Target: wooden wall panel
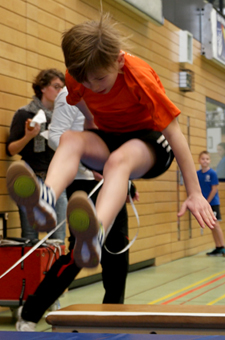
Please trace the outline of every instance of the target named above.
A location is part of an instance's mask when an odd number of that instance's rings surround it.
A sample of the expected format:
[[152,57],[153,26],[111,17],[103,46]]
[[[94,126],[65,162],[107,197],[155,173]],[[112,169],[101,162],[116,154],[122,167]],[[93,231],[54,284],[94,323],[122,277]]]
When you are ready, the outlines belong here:
[[[5,174],[10,162],[18,158],[18,156],[11,158],[5,155],[5,143],[13,115],[16,110],[30,101],[33,94],[31,84],[38,71],[44,68],[55,67],[64,72],[65,68],[62,51],[60,47],[62,33],[73,25],[88,19],[99,19],[99,0],[0,0],[1,21],[0,28],[0,210],[9,211],[9,230],[10,236],[18,236],[20,231],[17,207],[8,196],[5,183]],[[178,118],[183,133],[190,143],[190,147],[197,170],[199,152],[206,148],[206,135],[205,106],[206,96],[224,103],[225,70],[201,56],[201,46],[199,42],[194,40],[193,50],[194,54],[193,65],[179,63],[179,29],[165,20],[164,26],[157,26],[140,18],[137,14],[131,12],[113,0],[103,0],[103,7],[105,11],[110,11],[114,19],[118,21],[124,35],[130,37],[128,41],[131,52],[140,57],[150,64],[159,75],[168,96],[181,110],[182,114]],[[135,180],[140,196],[140,200],[136,205],[140,220],[139,236],[130,251],[130,260],[131,264],[156,257],[156,265],[214,247],[211,233],[208,229],[201,234],[197,222],[187,213],[178,221],[177,210],[186,197],[184,185],[177,185],[177,165],[175,160],[167,173],[154,180]],[[179,67],[187,67],[195,73],[195,92],[179,92]],[[137,221],[130,205],[128,205],[130,231],[129,235],[131,239],[137,233]],[[225,217],[225,184],[220,185],[221,210]],[[90,275],[90,271],[82,271],[79,277]],[[188,118],[190,123],[189,136],[187,126]],[[101,268],[97,268],[94,272],[99,272]],[[180,227],[180,235],[178,231],[178,222]],[[224,221],[220,224],[225,228]],[[192,236],[190,240],[190,225]]]

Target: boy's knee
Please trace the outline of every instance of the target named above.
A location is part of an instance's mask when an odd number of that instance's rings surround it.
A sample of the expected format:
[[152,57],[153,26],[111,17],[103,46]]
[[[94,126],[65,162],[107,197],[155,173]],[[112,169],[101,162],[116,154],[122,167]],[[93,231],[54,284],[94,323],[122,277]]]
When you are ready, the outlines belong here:
[[71,149],[75,150],[79,150],[83,148],[84,146],[83,140],[80,132],[70,130],[67,130],[61,135],[60,140],[60,146],[68,147]]
[[59,141],[59,145],[61,145],[61,146],[66,144],[70,142],[68,141],[71,140],[71,131],[67,130],[69,131],[64,132],[60,137]]
[[66,131],[61,135],[60,139],[60,143],[64,143],[71,142],[71,139],[75,137],[75,134],[72,132],[74,131],[68,130]]
[[124,163],[125,165],[125,159],[124,155],[120,152],[114,152],[110,154],[110,156],[105,164],[104,170],[105,169],[106,171],[109,167],[109,169],[116,168],[117,168],[123,165]]

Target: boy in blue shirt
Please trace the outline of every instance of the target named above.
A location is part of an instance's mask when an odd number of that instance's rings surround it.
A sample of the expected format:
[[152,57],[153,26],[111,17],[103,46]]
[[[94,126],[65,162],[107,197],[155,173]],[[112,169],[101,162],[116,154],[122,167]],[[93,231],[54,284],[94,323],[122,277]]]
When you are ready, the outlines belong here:
[[210,157],[208,151],[202,151],[199,155],[199,162],[201,166],[201,169],[197,171],[199,182],[203,195],[211,205],[213,212],[217,219],[216,223],[212,232],[216,247],[213,251],[206,253],[206,255],[213,256],[225,256],[224,239],[223,232],[220,226],[219,221],[221,220],[220,207],[220,202],[218,192],[218,187],[219,181],[216,173],[210,166]]

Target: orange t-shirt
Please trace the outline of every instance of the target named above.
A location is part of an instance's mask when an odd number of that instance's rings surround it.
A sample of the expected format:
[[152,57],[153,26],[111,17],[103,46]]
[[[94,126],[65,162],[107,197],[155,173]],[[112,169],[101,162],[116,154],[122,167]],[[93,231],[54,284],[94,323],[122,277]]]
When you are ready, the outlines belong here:
[[119,133],[134,131],[145,129],[151,129],[161,131],[167,127],[173,119],[179,115],[180,111],[168,98],[158,76],[152,68],[147,63],[140,59],[125,52],[125,63],[122,69],[123,73],[119,73],[115,83],[109,93],[105,94],[101,94],[95,93],[78,83],[67,71],[66,76],[66,85],[69,93],[67,97],[68,104],[75,105],[83,98],[94,117],[94,121],[100,130]]

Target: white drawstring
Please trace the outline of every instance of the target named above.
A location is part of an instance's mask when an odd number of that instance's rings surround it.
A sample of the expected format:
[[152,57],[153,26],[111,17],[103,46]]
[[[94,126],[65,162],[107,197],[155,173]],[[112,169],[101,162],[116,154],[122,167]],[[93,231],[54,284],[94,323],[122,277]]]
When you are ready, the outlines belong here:
[[104,248],[111,254],[118,255],[123,253],[127,251],[133,244],[137,238],[139,231],[140,223],[138,214],[132,199],[130,191],[131,186],[131,182],[130,179],[128,185],[129,191],[128,189],[129,195],[129,197],[131,205],[135,214],[137,220],[138,228],[136,233],[134,237],[130,243],[129,241],[129,243],[125,248],[120,251],[115,253],[110,251],[104,244]]

